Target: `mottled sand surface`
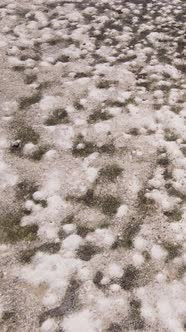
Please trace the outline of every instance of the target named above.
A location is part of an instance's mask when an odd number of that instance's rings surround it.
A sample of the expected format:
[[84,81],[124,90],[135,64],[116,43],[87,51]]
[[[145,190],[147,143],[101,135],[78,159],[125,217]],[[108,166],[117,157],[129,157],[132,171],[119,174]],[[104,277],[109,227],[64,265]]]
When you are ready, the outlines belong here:
[[0,0],[0,328],[0,332],[186,332],[186,2],[182,0],[29,0]]

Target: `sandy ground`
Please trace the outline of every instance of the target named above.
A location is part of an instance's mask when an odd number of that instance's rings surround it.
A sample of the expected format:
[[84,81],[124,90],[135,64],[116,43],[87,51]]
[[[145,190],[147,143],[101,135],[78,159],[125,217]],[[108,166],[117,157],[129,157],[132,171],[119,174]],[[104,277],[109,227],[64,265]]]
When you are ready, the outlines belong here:
[[126,331],[159,332],[185,332],[186,326],[186,113],[186,2],[181,0],[134,0],[130,1],[114,0],[76,0],[72,1],[50,0],[0,0],[0,240],[0,332],[122,332]]

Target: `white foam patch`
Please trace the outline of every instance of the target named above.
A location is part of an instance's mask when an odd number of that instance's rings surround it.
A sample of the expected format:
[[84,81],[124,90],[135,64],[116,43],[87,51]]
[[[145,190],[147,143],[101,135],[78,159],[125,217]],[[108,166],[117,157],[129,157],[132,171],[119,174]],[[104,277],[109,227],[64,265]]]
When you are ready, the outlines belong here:
[[111,125],[107,123],[101,122],[103,123],[96,123],[94,126],[96,133],[106,133],[110,131],[111,127]]
[[60,226],[60,222],[62,217],[64,213],[65,205],[63,201],[60,196],[56,195],[53,195],[47,199],[47,207],[43,208],[39,205],[33,206],[33,212],[29,215],[24,216],[21,221],[22,226],[28,225],[31,224],[36,224],[39,226],[38,235],[41,239],[56,240],[58,239],[58,233]]
[[143,255],[140,253],[134,253],[132,257],[133,262],[134,266],[138,267],[142,265],[144,262],[145,261]]
[[50,318],[49,318],[44,322],[43,323],[40,330],[42,332],[55,332],[57,328],[57,324],[54,319]]
[[85,310],[75,313],[65,318],[62,324],[62,328],[63,328],[65,332],[101,332],[102,330],[100,321],[97,319],[95,319],[94,315],[88,309],[86,310],[85,308]]
[[147,321],[147,323],[152,323],[158,321],[160,325],[160,329],[167,329],[171,332],[184,332],[183,323],[183,318],[186,314],[186,299],[185,301],[186,287],[184,281],[180,280],[180,281],[175,280],[168,283],[164,283],[162,288],[162,283],[158,283],[151,286],[146,286],[142,292],[139,288],[137,292],[139,298],[142,300],[142,306],[141,311],[142,315]]
[[159,245],[154,244],[152,248],[151,249],[151,254],[152,258],[159,260],[163,259],[167,256],[167,252]]
[[121,218],[125,216],[127,216],[128,210],[128,206],[124,204],[122,205],[118,208],[116,216],[117,218]]
[[87,178],[89,182],[93,183],[96,179],[98,172],[99,171],[95,168],[93,167],[89,167],[85,170],[86,172]]
[[52,96],[44,96],[41,100],[39,104],[40,109],[44,112],[49,111],[53,111],[62,105],[62,101],[60,97]]
[[115,237],[110,229],[96,229],[95,232],[92,233],[87,235],[86,238],[86,240],[93,243],[98,246],[109,247],[111,247],[115,240]]
[[121,278],[123,274],[123,268],[119,265],[115,263],[111,263],[110,265],[109,263],[108,269],[108,273],[111,278]]
[[71,234],[73,235],[69,235],[64,241],[63,239],[63,245],[62,245],[65,250],[69,251],[73,251],[77,249],[78,249],[78,248],[83,241],[81,237],[79,235]]
[[54,292],[50,292],[50,290],[44,297],[42,301],[43,305],[50,309],[55,307],[59,305],[60,303],[60,297],[56,294]]
[[174,197],[169,196],[166,191],[162,191],[155,189],[154,189],[150,192],[145,194],[146,197],[153,200],[161,207],[163,211],[168,211],[172,209],[176,204],[180,202],[180,199],[176,197],[172,196]]
[[58,125],[54,132],[52,134],[55,144],[58,149],[67,150],[71,148],[72,148],[73,144],[73,139],[75,135],[75,134],[74,130],[72,126],[62,125]]
[[52,149],[48,151],[47,151],[43,157],[45,161],[46,159],[46,161],[49,160],[50,161],[55,159],[58,155],[57,151],[53,149]]
[[65,224],[63,227],[63,229],[66,234],[70,234],[76,231],[76,225],[72,224]]
[[134,246],[134,248],[140,251],[142,251],[146,249],[147,243],[147,242],[143,237],[137,236],[134,240],[133,242]]
[[127,316],[129,307],[128,306],[128,299],[127,294],[123,293],[122,295],[115,293],[114,293],[110,296],[99,296],[98,294],[96,301],[95,310],[97,313],[98,317],[101,317],[103,321],[111,324],[111,322],[116,321],[118,322]]
[[73,258],[67,258],[63,257],[61,253],[51,255],[39,252],[32,258],[32,264],[25,266],[17,272],[19,276],[26,280],[34,286],[38,286],[44,283],[48,286],[48,294],[46,293],[47,298],[49,302],[54,300],[48,297],[51,293],[55,296],[58,296],[61,300],[65,294],[67,288],[71,279],[78,271],[82,267],[82,263],[78,260]]
[[110,290],[115,293],[119,292],[121,290],[121,286],[117,284],[113,284],[110,286]]
[[0,136],[0,189],[3,190],[8,187],[11,186],[11,187],[15,185],[17,182],[18,181],[18,177],[16,173],[12,171],[5,161],[4,158],[4,152],[7,147],[8,147],[8,143],[5,137],[4,136]]
[[23,147],[23,152],[26,156],[30,156],[31,155],[36,151],[37,151],[37,146],[30,142],[30,143],[25,144],[24,149]]

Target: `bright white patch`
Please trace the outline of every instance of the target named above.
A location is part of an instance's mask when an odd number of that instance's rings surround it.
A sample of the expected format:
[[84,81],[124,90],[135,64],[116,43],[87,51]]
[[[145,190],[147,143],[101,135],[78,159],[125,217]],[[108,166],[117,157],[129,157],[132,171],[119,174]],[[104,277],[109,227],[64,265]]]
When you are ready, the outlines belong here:
[[81,237],[78,235],[73,234],[73,235],[68,236],[63,242],[63,248],[66,250],[72,251],[78,249],[78,248],[82,242],[83,241]]
[[121,290],[121,286],[117,284],[113,284],[110,286],[110,290],[115,293],[119,292]]
[[27,200],[25,203],[25,208],[27,211],[31,211],[33,208],[35,204],[34,203],[32,200]]
[[79,270],[78,275],[78,276],[82,282],[83,281],[91,280],[91,275],[89,269],[85,267],[83,267]]
[[40,27],[43,27],[47,25],[48,23],[47,17],[45,16],[43,12],[39,11],[37,11],[36,10],[35,15],[36,20],[40,22]]
[[141,310],[142,316],[146,319],[151,321],[155,321],[155,312],[154,308],[149,305],[144,305]]
[[63,125],[59,125],[55,130],[52,134],[57,148],[67,150],[71,148],[73,144],[73,142],[72,141],[75,135],[74,130],[72,126]]
[[66,224],[63,226],[63,230],[64,230],[66,234],[70,234],[74,232],[75,232],[76,228],[76,225],[72,224]]
[[45,321],[44,322],[41,327],[41,332],[55,332],[57,328],[57,324],[54,319],[50,318],[49,318]]
[[60,106],[62,102],[60,97],[52,96],[44,96],[41,100],[39,104],[40,108],[43,112],[48,111],[52,111],[56,109]]
[[44,192],[40,191],[35,191],[37,192],[34,192],[33,196],[34,200],[39,201],[40,200],[44,200],[46,198]]
[[137,267],[141,266],[144,262],[144,257],[139,253],[135,253],[132,257],[134,265]]
[[94,243],[98,246],[111,247],[115,240],[115,236],[113,235],[111,230],[107,229],[97,229],[94,233],[90,234],[87,235],[86,240]]
[[62,324],[62,328],[63,328],[65,332],[102,332],[100,321],[96,319],[95,318],[89,310],[83,310],[83,311],[75,313],[65,318]]
[[37,146],[30,142],[31,143],[28,143],[24,146],[23,151],[24,154],[30,156],[28,155],[32,155],[32,153],[33,153],[37,150]]
[[167,254],[166,251],[161,248],[161,246],[157,245],[153,245],[152,249],[151,250],[151,254],[152,258],[159,260],[163,259],[165,258]]
[[9,60],[9,64],[13,67],[21,67],[19,68],[23,67],[24,63],[25,62],[20,60],[16,57],[12,57],[14,56],[10,57],[9,56],[8,62]]
[[118,209],[116,216],[116,217],[121,218],[122,218],[122,217],[127,215],[128,209],[127,205],[121,205]]
[[60,196],[58,195],[54,195],[48,198],[47,199],[47,204],[48,204],[46,208],[42,208],[42,206],[38,204],[33,206],[34,210],[34,212],[29,215],[25,215],[22,219],[21,221],[21,225],[24,226],[31,224],[37,224],[39,225],[38,236],[45,240],[47,239],[52,240],[57,240],[58,238],[58,233],[60,225],[61,216],[63,215],[64,207],[64,203]]
[[101,284],[104,285],[108,285],[110,281],[111,280],[107,277],[103,277],[101,281]]
[[111,127],[110,124],[102,122],[98,123],[97,122],[94,126],[96,132],[99,133],[108,133],[106,132],[110,131]]
[[82,268],[82,264],[79,260],[72,258],[65,258],[60,254],[55,254],[51,255],[39,252],[32,258],[32,264],[27,264],[29,265],[23,267],[21,270],[19,269],[18,273],[21,277],[29,282],[34,286],[38,286],[44,283],[48,284],[49,288],[48,292],[56,294],[61,300],[65,294],[67,288],[70,280],[78,270]]
[[52,159],[56,158],[57,154],[57,151],[55,150],[50,150],[46,152],[44,156],[44,159],[47,160],[54,160]]
[[156,280],[159,282],[165,282],[167,278],[165,274],[160,272],[159,272],[156,277]]
[[111,278],[121,278],[123,274],[123,270],[121,266],[115,263],[111,263],[110,265],[109,263],[108,269],[108,273]]
[[145,239],[143,239],[143,238],[139,236],[135,238],[134,241],[134,245],[135,249],[140,250],[138,251],[142,251],[146,249],[146,244],[147,244]]
[[103,320],[108,322],[108,321],[112,322],[113,320],[116,321],[120,316],[122,313],[122,317],[125,317],[128,312],[128,304],[127,297],[125,297],[123,293],[122,296],[121,296],[113,294],[113,295],[108,297],[104,296],[97,297],[96,310],[103,319]]
[[46,307],[51,308],[55,308],[53,307],[57,306],[58,302],[59,302],[59,298],[58,298],[57,294],[51,293],[53,292],[48,292],[45,297],[44,297],[42,302]]
[[96,168],[92,167],[88,167],[86,170],[87,177],[90,182],[93,183],[95,180],[97,176],[98,170]]
[[145,198],[146,197],[155,201],[163,210],[163,211],[167,211],[173,208],[175,204],[179,202],[181,200],[178,198],[172,197],[167,194],[168,193],[164,191],[160,191],[156,189],[154,189],[150,192],[145,194]]
[[12,173],[7,165],[4,161],[3,158],[3,153],[1,150],[2,149],[6,146],[6,140],[3,139],[5,138],[0,138],[0,188],[2,190],[9,186],[13,186],[17,183],[18,177],[18,176]]

